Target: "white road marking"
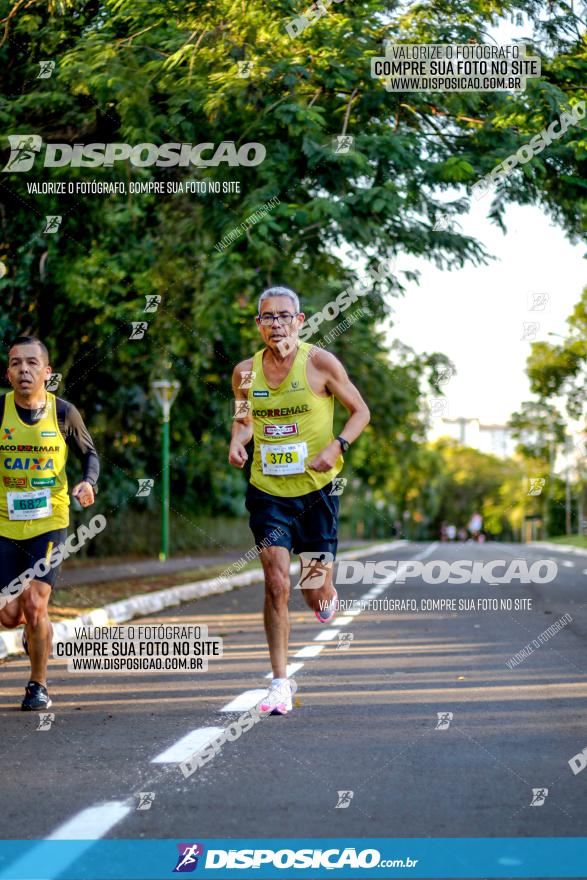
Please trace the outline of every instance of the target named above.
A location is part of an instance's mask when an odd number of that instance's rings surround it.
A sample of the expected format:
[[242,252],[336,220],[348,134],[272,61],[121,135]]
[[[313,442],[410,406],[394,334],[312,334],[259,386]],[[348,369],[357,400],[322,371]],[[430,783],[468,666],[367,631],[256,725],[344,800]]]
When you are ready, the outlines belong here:
[[50,840],[95,840],[102,837],[116,824],[126,817],[131,811],[132,807],[125,801],[112,801],[106,803],[93,806],[85,809],[60,826],[45,839]]
[[575,566],[575,564],[573,562],[564,560],[561,564],[562,564],[563,567],[572,568],[576,567]]
[[[126,817],[136,806],[122,801],[112,801],[84,809],[71,819],[61,825],[45,839],[32,846],[15,862],[0,872],[0,876],[6,876],[5,871],[9,871],[11,877],[33,877],[38,875],[39,865],[43,865],[42,873],[45,880],[53,880],[58,877],[73,863],[82,857],[94,844],[95,840],[101,838],[116,824]],[[57,851],[46,842],[55,840],[87,841]]]
[[324,645],[310,645],[304,647],[293,656],[298,657],[302,657],[307,658],[316,656],[324,649]]
[[[295,663],[291,664],[288,664],[286,668],[286,673],[287,677],[293,676],[299,669],[303,668],[304,664],[302,663]],[[264,677],[267,679],[272,679],[274,673],[270,672]]]
[[316,637],[315,635],[314,641],[329,641],[333,639],[337,636],[340,631],[339,629],[328,629],[321,631]]
[[582,574],[587,575],[587,569],[584,569],[582,572]]
[[[336,618],[330,626],[336,626],[338,627],[346,625],[352,621],[353,616],[351,612],[347,612],[346,616],[341,616]],[[357,613],[359,612],[354,612]]]
[[223,732],[224,728],[211,726],[194,729],[190,732],[154,758],[150,763],[180,763],[192,756],[193,753],[197,751],[210,742]]
[[219,712],[232,712],[245,711],[257,705],[262,698],[267,695],[267,689],[255,689],[248,690],[240,694],[220,709]]

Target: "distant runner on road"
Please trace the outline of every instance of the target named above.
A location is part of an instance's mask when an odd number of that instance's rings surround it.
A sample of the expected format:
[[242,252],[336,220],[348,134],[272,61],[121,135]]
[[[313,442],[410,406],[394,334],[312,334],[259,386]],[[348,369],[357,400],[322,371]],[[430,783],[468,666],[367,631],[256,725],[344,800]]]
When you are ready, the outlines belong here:
[[[252,531],[260,553],[265,579],[264,623],[274,677],[266,699],[261,704],[262,711],[272,708],[272,714],[285,714],[292,709],[291,687],[287,677],[287,660],[290,625],[288,609],[290,553],[302,554],[313,567],[309,580],[319,581],[310,588],[302,589],[305,600],[322,624],[332,620],[338,606],[337,592],[332,583],[332,565],[337,547],[338,492],[333,492],[333,481],[343,466],[343,455],[369,422],[369,409],[338,359],[324,349],[300,341],[298,334],[304,319],[296,292],[284,287],[270,287],[260,295],[256,322],[265,347],[235,367],[232,382],[236,402],[228,462],[241,469],[249,458],[245,446],[254,438],[254,451],[246,502]],[[339,437],[333,437],[334,398],[346,408],[350,415]],[[322,566],[322,578],[315,578],[317,558]],[[300,585],[305,581],[305,570],[301,570]]]
[[478,512],[474,512],[470,520],[468,527],[470,533],[474,540],[478,540],[483,526],[483,521],[482,517]]
[[47,349],[37,337],[23,336],[16,339],[9,348],[7,376],[13,390],[0,398],[0,586],[5,600],[7,587],[19,589],[10,583],[41,560],[45,562],[46,573],[31,580],[27,588],[0,607],[0,624],[10,629],[25,623],[23,644],[30,658],[31,673],[21,708],[30,711],[47,709],[52,703],[47,690],[47,664],[52,645],[52,628],[48,615],[49,596],[59,567],[59,545],[65,543],[69,521],[68,483],[65,469],[68,448],[72,448],[83,465],[83,480],[74,487],[72,494],[84,508],[93,505],[99,471],[99,460],[91,438],[77,409],[45,389],[45,383],[51,374]]

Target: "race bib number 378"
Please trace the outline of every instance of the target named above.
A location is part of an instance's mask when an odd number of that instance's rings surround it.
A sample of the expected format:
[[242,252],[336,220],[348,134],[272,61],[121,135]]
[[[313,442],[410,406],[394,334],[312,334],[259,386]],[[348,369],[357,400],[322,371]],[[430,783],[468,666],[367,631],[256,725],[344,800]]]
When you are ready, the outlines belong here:
[[263,474],[270,475],[285,475],[300,474],[305,472],[305,460],[307,456],[307,444],[304,442],[300,443],[286,444],[261,444],[260,448]]

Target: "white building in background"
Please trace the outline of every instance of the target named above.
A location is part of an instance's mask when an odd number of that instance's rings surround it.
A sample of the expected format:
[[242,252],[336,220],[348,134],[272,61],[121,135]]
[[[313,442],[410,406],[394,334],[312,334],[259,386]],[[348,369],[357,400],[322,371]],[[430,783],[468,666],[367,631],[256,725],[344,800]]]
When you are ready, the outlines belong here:
[[462,445],[474,448],[484,453],[492,454],[501,458],[511,457],[514,453],[516,444],[511,431],[506,425],[494,424],[483,424],[477,418],[439,418],[433,419],[428,438],[433,441],[443,437],[450,437],[458,441]]

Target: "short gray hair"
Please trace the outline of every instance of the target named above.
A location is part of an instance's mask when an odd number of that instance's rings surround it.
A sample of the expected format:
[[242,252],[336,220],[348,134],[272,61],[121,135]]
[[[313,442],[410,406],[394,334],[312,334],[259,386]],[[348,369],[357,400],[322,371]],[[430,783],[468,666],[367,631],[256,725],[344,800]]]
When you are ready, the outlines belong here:
[[292,302],[296,313],[300,313],[300,304],[298,296],[292,289],[282,286],[277,286],[275,287],[271,287],[263,291],[259,298],[258,305],[258,314],[261,314],[262,303],[267,299],[271,297],[284,296],[289,298]]

